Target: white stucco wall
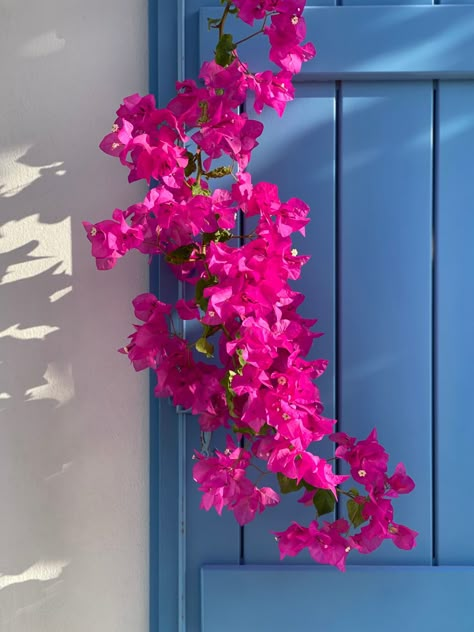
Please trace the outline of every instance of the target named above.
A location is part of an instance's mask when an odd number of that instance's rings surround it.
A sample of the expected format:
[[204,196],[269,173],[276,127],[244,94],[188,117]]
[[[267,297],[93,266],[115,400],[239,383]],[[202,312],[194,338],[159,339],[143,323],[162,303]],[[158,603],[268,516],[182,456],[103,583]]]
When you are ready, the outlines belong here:
[[97,149],[98,142],[109,129],[122,96],[147,89],[147,0],[0,0],[0,503],[0,631],[9,632],[146,632],[148,608],[148,376],[135,373],[124,357],[115,352],[132,330],[131,299],[147,287],[148,266],[144,257],[123,259],[114,271],[97,272],[80,220],[97,221],[109,216],[115,206],[124,208],[144,195],[144,186],[127,184],[125,169]]

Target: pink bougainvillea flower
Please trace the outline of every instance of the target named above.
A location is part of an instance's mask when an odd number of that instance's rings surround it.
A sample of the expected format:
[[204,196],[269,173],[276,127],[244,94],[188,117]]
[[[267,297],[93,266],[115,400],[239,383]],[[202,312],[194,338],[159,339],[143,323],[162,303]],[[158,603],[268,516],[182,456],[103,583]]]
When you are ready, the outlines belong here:
[[134,309],[135,316],[140,320],[147,322],[156,309],[162,314],[169,315],[172,309],[172,305],[161,302],[153,293],[144,293],[137,296],[132,302]]
[[243,21],[252,26],[255,20],[264,19],[266,12],[271,9],[266,9],[269,4],[268,0],[262,0],[258,1],[254,0],[234,0],[233,3],[238,9],[239,18]]
[[277,65],[293,74],[297,74],[301,71],[302,63],[310,60],[316,56],[316,49],[312,43],[306,43],[305,45],[299,46],[295,46],[289,49],[279,49],[275,48],[271,50],[270,57]]
[[149,94],[143,97],[136,93],[124,98],[122,104],[117,111],[117,116],[122,119],[131,123],[133,127],[141,132],[152,129],[156,121],[155,115],[157,110],[154,95]]
[[318,528],[318,522],[314,521],[309,525],[308,532],[310,539],[308,547],[310,554],[314,560],[320,563],[336,566],[341,571],[345,572],[345,563],[347,556],[351,549],[349,542],[342,534],[349,531],[349,525],[347,521],[343,519],[339,519],[332,523],[326,522],[322,528]]
[[336,457],[343,458],[350,466],[351,470],[351,474],[356,482],[361,483],[367,490],[380,489],[384,490],[388,460],[388,454],[378,441],[375,428],[365,440],[356,442],[353,438],[349,437],[343,433],[334,434],[330,438],[340,444],[335,453]]
[[262,112],[265,105],[275,109],[279,116],[282,116],[288,102],[294,99],[295,90],[291,80],[293,75],[290,71],[282,70],[276,75],[270,71],[265,71],[261,73],[257,73],[248,79],[249,86],[255,93],[254,109],[259,114]]
[[414,481],[406,473],[405,466],[400,462],[396,467],[393,475],[385,480],[390,489],[386,493],[387,496],[393,497],[397,497],[401,494],[410,493],[414,489],[415,485]]
[[313,44],[309,43],[301,45],[306,35],[306,24],[304,18],[286,13],[281,13],[276,15],[272,15],[270,26],[265,27],[265,32],[269,39],[271,47],[270,52],[270,59],[280,67],[285,70],[293,74],[299,73],[303,62],[308,61],[314,57],[316,52]]
[[239,18],[250,25],[253,25],[255,20],[263,19],[267,13],[275,12],[282,13],[288,13],[291,15],[301,15],[307,0],[234,0],[233,4],[239,9]]
[[132,138],[133,126],[131,123],[123,119],[117,119],[113,126],[112,131],[104,137],[99,146],[101,150],[110,155],[115,156],[119,156],[128,145]]
[[245,209],[252,195],[253,190],[250,173],[246,172],[239,171],[236,176],[236,183],[233,184],[231,189],[232,191],[232,198],[243,211]]
[[267,0],[266,4],[268,8],[267,11],[275,11],[281,13],[287,13],[293,16],[300,16],[302,13],[306,3],[306,0]]
[[279,532],[274,532],[280,552],[280,560],[287,556],[296,556],[309,545],[311,538],[308,528],[302,526],[295,522],[293,522],[285,531]]
[[88,238],[92,245],[91,251],[96,260],[97,268],[101,270],[108,270],[115,266],[117,259],[126,254],[130,249],[138,247],[143,240],[142,228],[138,227],[130,227],[126,222],[124,218],[124,212],[117,209],[113,213],[114,220],[105,220],[92,225],[90,222],[83,222]]
[[132,139],[120,156],[121,162],[130,168],[129,183],[143,178],[149,183],[152,178],[163,182],[170,187],[178,187],[184,179],[184,169],[188,162],[185,149],[176,145],[176,134],[170,129],[162,126],[153,140],[148,134],[142,134]]
[[298,45],[306,38],[306,22],[304,18],[290,13],[278,13],[271,16],[271,25],[265,27],[265,32],[269,39],[270,44],[273,49],[279,48],[284,50]]
[[186,320],[190,320],[199,318],[199,309],[196,304],[195,300],[186,301],[183,299],[179,299],[176,303],[175,307],[178,314],[181,319]]
[[359,532],[349,537],[350,546],[363,554],[368,554],[378,549],[386,537],[386,530],[378,523],[373,521],[368,524],[362,526]]
[[[254,519],[257,513],[263,512],[268,507],[276,506],[280,501],[279,495],[270,487],[256,488],[249,480],[247,484],[247,493],[241,493],[237,501],[231,506],[238,524],[242,526],[248,523]],[[245,486],[240,489],[245,489]]]
[[199,490],[203,492],[201,507],[207,510],[214,507],[220,516],[224,507],[232,510],[239,524],[243,525],[253,520],[256,514],[260,513],[268,507],[276,505],[279,501],[279,496],[273,489],[266,487],[259,489],[246,477],[246,470],[250,463],[251,456],[249,452],[235,445],[228,435],[226,452],[216,451],[215,456],[207,457],[197,452],[195,454],[197,461],[193,468],[193,479],[200,484]]
[[192,135],[192,139],[197,143],[208,156],[204,163],[205,170],[210,168],[212,160],[220,157],[223,153],[228,155],[238,162],[240,168],[244,169],[248,164],[251,152],[258,144],[256,140],[261,134],[263,130],[263,125],[260,121],[250,120],[246,114],[239,114],[231,111],[223,115],[221,106],[215,113],[214,117],[202,124],[199,131]]
[[413,549],[416,545],[416,537],[418,534],[416,531],[412,530],[405,526],[393,523],[388,527],[388,533],[390,538],[398,548],[405,550],[409,550]]
[[249,75],[246,65],[236,58],[231,64],[224,68],[218,64],[213,60],[209,62],[204,62],[200,71],[199,77],[203,79],[206,85],[214,90],[214,95],[216,90],[224,92],[224,97],[228,102],[229,107],[235,108],[242,104],[245,100],[247,95]]

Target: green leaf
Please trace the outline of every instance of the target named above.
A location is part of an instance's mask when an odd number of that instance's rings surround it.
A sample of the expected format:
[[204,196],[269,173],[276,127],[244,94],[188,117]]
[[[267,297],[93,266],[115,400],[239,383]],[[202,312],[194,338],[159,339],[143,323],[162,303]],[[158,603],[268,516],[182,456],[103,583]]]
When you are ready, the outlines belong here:
[[212,336],[216,333],[221,329],[221,325],[204,325],[203,337],[207,339],[208,338]]
[[232,172],[232,166],[228,165],[229,166],[221,166],[214,169],[204,174],[206,178],[221,178],[231,174]]
[[333,494],[330,490],[324,489],[318,489],[315,494],[313,498],[313,503],[318,513],[318,516],[321,516],[330,513],[334,510],[336,500]]
[[356,528],[367,521],[362,515],[362,511],[363,505],[358,503],[354,500],[351,499],[347,501],[348,517],[353,526]]
[[208,30],[211,30],[211,28],[216,28],[220,21],[220,18],[208,18]]
[[196,302],[203,311],[207,310],[208,303],[208,299],[204,297],[203,293],[205,288],[210,287],[216,285],[218,282],[218,278],[214,275],[207,279],[201,279],[196,283],[195,296]]
[[233,61],[232,51],[236,48],[231,34],[223,34],[218,43],[216,47],[215,55],[215,59],[216,63],[223,67],[227,66]]
[[277,473],[277,477],[280,488],[281,493],[285,494],[293,492],[300,490],[303,486],[303,482],[297,483],[296,479],[291,479],[280,473]]
[[251,428],[250,427],[246,427],[235,425],[233,425],[232,428],[233,432],[243,434],[247,434],[252,436],[256,436],[257,433]]
[[216,242],[224,242],[229,240],[232,236],[231,230],[223,229],[219,229],[212,233],[203,233],[202,241],[203,245],[208,245],[211,241]]
[[197,166],[196,163],[196,158],[194,154],[188,151],[186,153],[188,159],[188,163],[186,167],[185,168],[185,173],[186,177],[189,177],[195,171]]
[[195,347],[197,351],[204,354],[209,358],[213,357],[214,351],[214,345],[208,341],[206,337],[202,337],[195,342]]
[[199,124],[203,124],[209,121],[208,110],[209,104],[207,101],[203,100],[199,102],[199,106],[201,111],[201,115],[198,120],[197,123]]
[[237,353],[239,363],[241,368],[243,368],[246,364],[247,363],[245,359],[243,357],[243,350],[241,349],[236,349],[236,355]]
[[235,413],[235,409],[233,401],[236,393],[232,390],[231,385],[233,377],[236,375],[236,372],[229,370],[221,381],[222,386],[225,388],[226,399],[227,407],[228,405],[230,415],[233,416]]
[[192,193],[193,196],[202,195],[207,197],[211,196],[211,191],[207,189],[203,189],[199,183],[197,182],[196,182],[192,185],[191,189]]
[[167,262],[174,264],[180,264],[184,263],[188,261],[191,254],[195,247],[195,244],[189,244],[180,247],[171,252],[166,254],[165,258]]

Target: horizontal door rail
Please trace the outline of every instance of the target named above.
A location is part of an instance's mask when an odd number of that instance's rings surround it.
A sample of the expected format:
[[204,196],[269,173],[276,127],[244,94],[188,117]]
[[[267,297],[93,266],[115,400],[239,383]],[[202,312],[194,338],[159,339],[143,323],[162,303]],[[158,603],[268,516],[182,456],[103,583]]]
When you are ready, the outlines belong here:
[[474,567],[384,566],[350,566],[344,574],[334,568],[296,565],[276,566],[207,566],[202,569],[202,632],[241,632],[245,628],[261,632],[285,632],[301,630],[320,630],[324,632],[337,632],[344,630],[371,632],[429,631],[434,632],[450,631],[467,632],[474,630],[474,614],[472,608],[474,589]]
[[[298,81],[318,80],[323,81],[350,79],[364,80],[371,79],[474,79],[474,5],[428,5],[424,6],[362,6],[306,7],[305,14],[309,32],[317,50],[316,57],[303,65],[302,73],[298,77]],[[216,30],[207,28],[208,18],[219,17],[220,9],[205,7],[200,10],[200,62],[210,59],[216,43]],[[263,71],[268,68],[268,43],[266,37],[258,36],[241,45],[246,60],[251,60],[253,70]],[[256,30],[238,20],[231,24],[234,41],[241,39]]]

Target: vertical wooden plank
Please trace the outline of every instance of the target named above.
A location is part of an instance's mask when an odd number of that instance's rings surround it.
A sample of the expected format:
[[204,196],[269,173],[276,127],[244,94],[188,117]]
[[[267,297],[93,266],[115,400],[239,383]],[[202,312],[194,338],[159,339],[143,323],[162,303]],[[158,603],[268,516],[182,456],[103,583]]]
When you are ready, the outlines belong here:
[[[181,579],[185,595],[185,600],[183,632],[200,632],[201,608],[200,570],[204,563],[223,563],[238,564],[240,555],[240,528],[230,512],[224,511],[220,518],[213,509],[207,513],[200,508],[201,496],[192,474],[194,462],[192,458],[195,449],[201,450],[201,437],[200,428],[196,417],[186,413],[181,435],[183,440],[180,456],[184,467],[181,472],[185,479],[181,481],[184,497],[184,521],[180,528],[184,542],[184,558],[182,568],[184,574]],[[217,6],[217,1],[205,2],[201,0],[179,0],[184,6],[185,22],[182,27],[186,35],[185,67],[186,71],[186,78],[196,78],[198,74],[198,61],[199,39],[194,38],[203,36],[198,29],[190,26],[197,22],[199,8],[204,4]],[[226,431],[220,430],[213,433],[210,448],[224,449]],[[193,323],[184,323],[186,337],[193,337]],[[194,289],[185,286],[183,290],[187,299],[194,296]],[[226,182],[221,182],[219,186],[225,186]]]
[[[196,417],[186,414],[186,444],[185,448],[186,474],[185,488],[186,492],[186,522],[180,527],[184,529],[186,545],[186,632],[200,632],[200,569],[205,564],[238,564],[240,553],[240,529],[231,512],[225,510],[220,518],[214,510],[207,512],[199,508],[201,497],[198,487],[192,478],[192,470],[194,463],[192,456],[195,449],[200,449],[200,429]],[[213,445],[219,449],[223,449],[225,442],[225,432],[218,431],[213,434]]]
[[[151,391],[150,454],[150,632],[200,632],[200,567],[205,561],[238,563],[239,551],[239,528],[230,515],[220,519],[217,515],[199,510],[200,495],[192,478],[193,451],[200,448],[200,434],[197,419],[186,414],[179,414],[169,402],[155,399]],[[191,75],[191,69],[184,69],[184,30],[185,4],[183,0],[172,3],[164,3],[159,0],[150,0],[149,8],[150,30],[150,88],[163,108],[175,94],[175,81]],[[163,260],[155,260],[151,268],[150,288],[162,301],[175,302],[183,290]],[[198,46],[196,41],[193,51],[194,57]],[[153,377],[150,384],[153,390],[154,384]]]
[[340,430],[364,438],[375,425],[379,430],[379,439],[393,455],[391,467],[401,460],[416,481],[416,491],[396,502],[396,520],[420,532],[417,550],[408,553],[398,550],[389,541],[369,558],[354,555],[352,563],[381,563],[430,564],[432,555],[431,530],[431,290],[432,164],[431,160],[432,82],[403,83],[393,82],[362,83],[343,84],[340,156],[340,228],[338,256],[340,272],[340,337],[339,342]]
[[470,499],[472,472],[470,449],[474,442],[474,425],[472,421],[474,406],[474,391],[472,383],[472,366],[474,355],[474,171],[473,166],[474,144],[474,82],[439,82],[439,129],[437,229],[435,246],[437,279],[436,306],[436,357],[437,431],[436,452],[438,497],[436,505],[437,545],[437,558],[439,564],[474,564],[474,541],[472,537],[473,506]]
[[[289,104],[282,121],[272,112],[266,111],[262,117],[265,127],[260,146],[255,150],[250,169],[254,182],[265,181],[277,183],[282,201],[294,196],[306,201],[311,207],[311,221],[307,228],[306,238],[295,236],[295,246],[301,254],[311,254],[311,260],[303,269],[302,279],[294,284],[294,288],[308,296],[300,311],[305,316],[319,319],[315,330],[324,332],[324,336],[315,342],[310,358],[327,358],[331,364],[318,384],[328,417],[335,415],[334,400],[335,363],[334,340],[335,289],[334,252],[335,221],[334,204],[335,134],[335,88],[333,84],[298,84],[295,101]],[[306,525],[313,518],[311,510],[297,503],[298,494],[283,496],[280,506],[268,510],[254,522],[246,526],[244,532],[245,563],[277,562],[279,556],[278,549],[270,531],[285,529],[294,519]],[[332,456],[332,446],[323,443],[318,446],[318,454],[327,457]],[[284,563],[300,563],[306,558],[287,558]]]
[[[179,532],[177,527],[179,520],[176,499],[179,495],[177,460],[179,446],[176,410],[166,401],[159,401],[154,396],[155,376],[151,373],[150,386],[150,587],[150,601],[149,616],[151,632],[157,632],[164,629],[178,632],[179,588],[179,566],[178,562]],[[164,107],[173,95],[178,68],[176,39],[178,30],[178,3],[163,3],[158,0],[149,0],[149,80],[150,90],[155,96],[160,107]],[[174,302],[178,296],[177,283],[163,261],[155,260],[150,269],[150,290],[164,301]]]

